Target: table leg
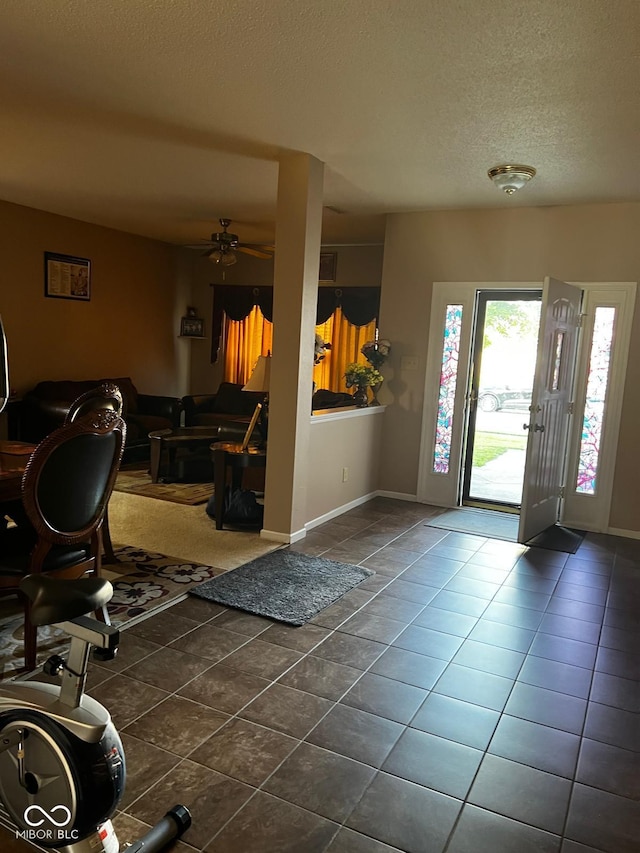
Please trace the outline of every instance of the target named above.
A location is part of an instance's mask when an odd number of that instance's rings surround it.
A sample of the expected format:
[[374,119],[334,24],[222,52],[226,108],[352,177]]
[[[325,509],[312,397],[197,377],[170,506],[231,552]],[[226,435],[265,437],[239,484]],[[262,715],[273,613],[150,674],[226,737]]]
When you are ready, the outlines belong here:
[[215,450],[213,454],[214,458],[214,496],[216,529],[223,529],[224,502],[226,481],[226,452],[223,450]]
[[150,437],[150,475],[153,483],[158,483],[160,464],[162,453],[162,438],[158,436]]
[[103,563],[113,564],[119,562],[119,559],[115,556],[110,533],[108,513],[108,505],[105,512],[102,528]]

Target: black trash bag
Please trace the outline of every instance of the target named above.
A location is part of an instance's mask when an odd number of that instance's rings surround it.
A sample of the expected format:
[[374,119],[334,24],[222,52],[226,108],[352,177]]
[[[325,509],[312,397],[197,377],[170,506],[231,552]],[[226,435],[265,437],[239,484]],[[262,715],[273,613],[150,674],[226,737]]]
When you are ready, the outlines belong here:
[[262,526],[263,520],[264,506],[257,502],[255,493],[250,490],[237,489],[232,492],[228,487],[225,491],[225,498],[223,518],[223,522],[232,525],[243,525]]

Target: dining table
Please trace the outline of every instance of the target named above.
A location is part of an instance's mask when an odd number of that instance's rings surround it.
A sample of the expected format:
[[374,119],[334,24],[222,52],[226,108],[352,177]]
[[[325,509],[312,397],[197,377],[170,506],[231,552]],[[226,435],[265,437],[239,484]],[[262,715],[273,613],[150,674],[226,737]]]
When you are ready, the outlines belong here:
[[0,503],[19,500],[22,492],[22,478],[29,460],[37,445],[24,442],[0,440]]

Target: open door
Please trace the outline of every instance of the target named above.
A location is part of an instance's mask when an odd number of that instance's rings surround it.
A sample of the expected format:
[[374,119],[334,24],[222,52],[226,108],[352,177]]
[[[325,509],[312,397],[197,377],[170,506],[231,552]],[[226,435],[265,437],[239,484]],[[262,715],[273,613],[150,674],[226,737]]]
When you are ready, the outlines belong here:
[[547,277],[544,281],[537,357],[529,420],[524,426],[528,433],[524,481],[518,536],[518,541],[523,544],[558,521],[568,436],[568,429],[582,294],[579,288]]

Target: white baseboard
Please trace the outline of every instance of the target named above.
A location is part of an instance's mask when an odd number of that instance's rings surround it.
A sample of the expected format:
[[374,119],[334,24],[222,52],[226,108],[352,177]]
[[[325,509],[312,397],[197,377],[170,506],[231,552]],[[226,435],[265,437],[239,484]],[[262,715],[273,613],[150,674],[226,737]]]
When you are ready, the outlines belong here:
[[305,525],[307,531],[315,528],[343,514],[348,511],[369,501],[379,494],[377,491],[362,496],[336,508],[318,517],[307,522]]
[[392,491],[382,490],[378,490],[375,495],[377,496],[412,502],[417,502],[417,494],[401,493]]
[[635,539],[640,539],[640,531],[634,530],[629,530],[617,528],[609,527],[606,532],[611,535]]
[[292,544],[302,539],[306,536],[306,528],[289,534],[276,531],[271,531],[264,528],[260,530],[260,538],[284,544]]

